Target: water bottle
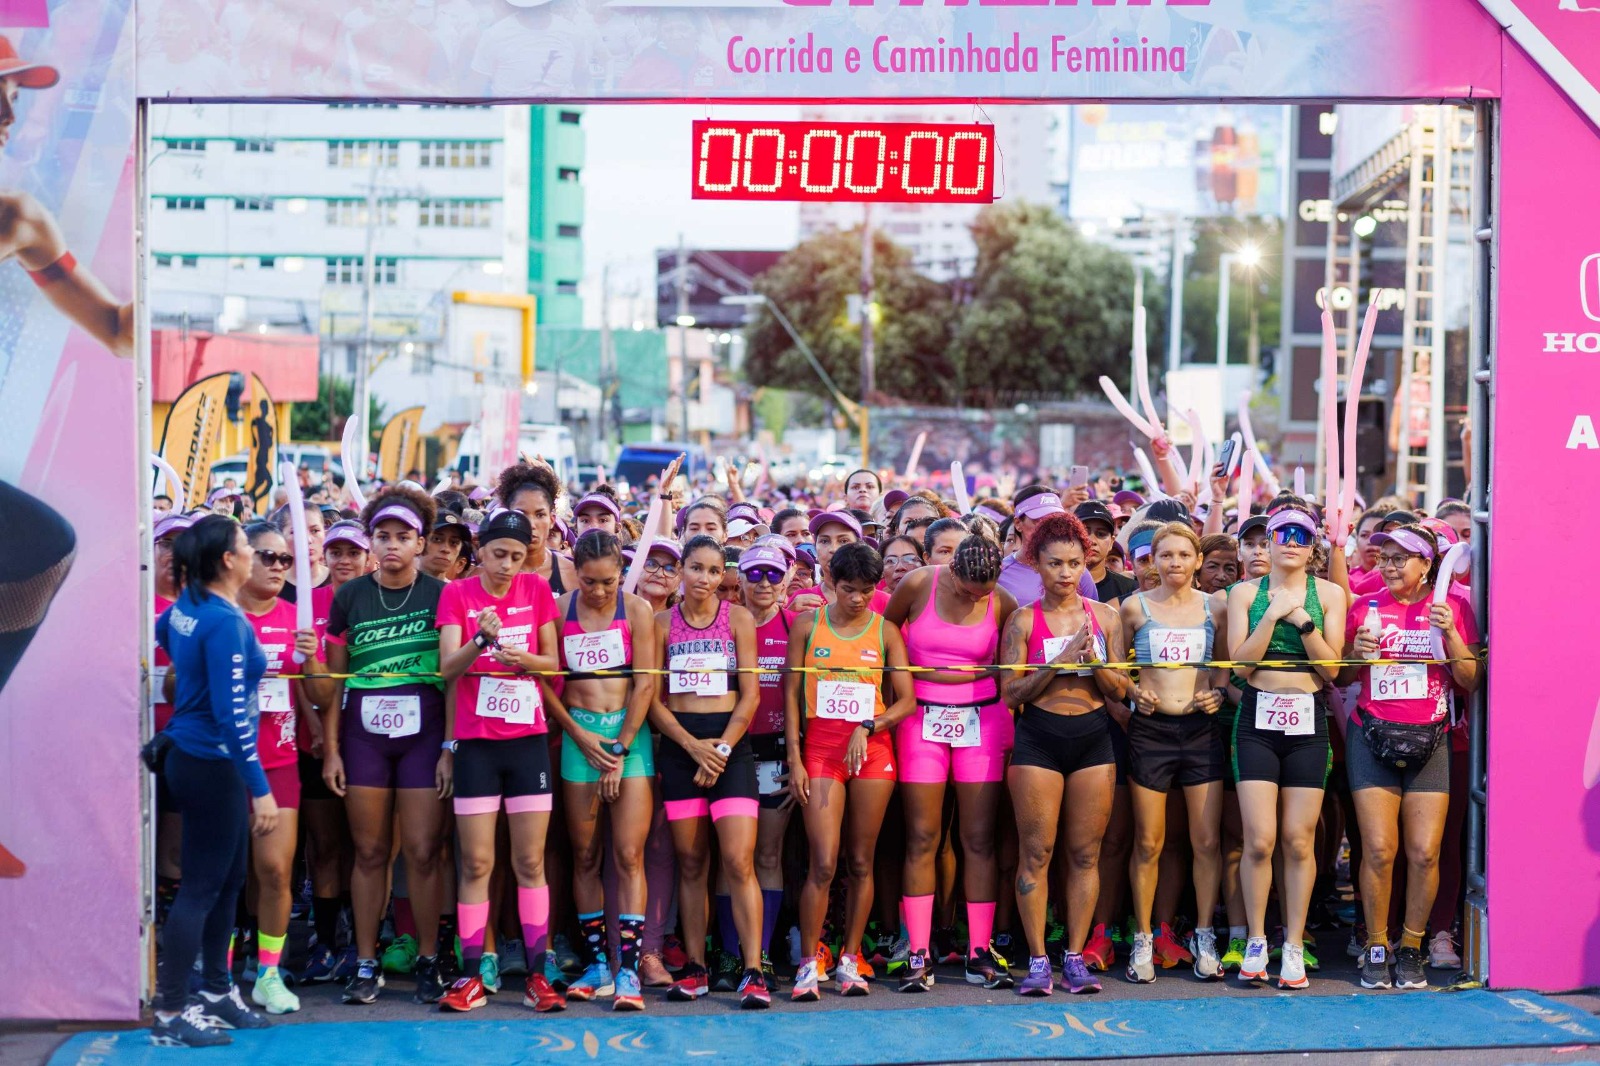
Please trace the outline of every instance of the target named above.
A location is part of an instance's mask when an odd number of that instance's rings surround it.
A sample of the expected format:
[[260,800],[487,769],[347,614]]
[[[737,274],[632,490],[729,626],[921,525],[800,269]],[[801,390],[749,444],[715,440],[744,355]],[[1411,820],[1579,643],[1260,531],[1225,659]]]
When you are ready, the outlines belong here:
[[[1368,609],[1363,622],[1363,628],[1369,631],[1375,639],[1379,638],[1383,630],[1383,624],[1378,609],[1378,601],[1374,599],[1368,601]],[[1364,655],[1365,659],[1374,660],[1379,658],[1379,649],[1375,648]]]

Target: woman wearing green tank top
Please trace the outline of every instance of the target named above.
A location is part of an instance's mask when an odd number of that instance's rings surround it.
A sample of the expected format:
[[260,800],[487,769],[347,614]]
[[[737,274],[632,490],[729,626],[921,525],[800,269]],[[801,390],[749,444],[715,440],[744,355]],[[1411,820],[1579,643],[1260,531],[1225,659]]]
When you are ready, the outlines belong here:
[[1268,522],[1272,570],[1264,579],[1239,583],[1229,592],[1227,629],[1231,658],[1245,663],[1266,660],[1288,661],[1282,666],[1237,667],[1244,695],[1234,724],[1234,761],[1244,840],[1241,881],[1247,914],[1248,938],[1239,977],[1245,981],[1265,980],[1268,953],[1265,920],[1275,846],[1283,847],[1284,874],[1280,898],[1285,936],[1279,980],[1280,988],[1306,987],[1302,938],[1315,872],[1314,841],[1331,755],[1326,688],[1337,675],[1337,667],[1311,664],[1339,660],[1344,643],[1346,598],[1339,586],[1314,576],[1319,533],[1308,509],[1297,503],[1278,511]]

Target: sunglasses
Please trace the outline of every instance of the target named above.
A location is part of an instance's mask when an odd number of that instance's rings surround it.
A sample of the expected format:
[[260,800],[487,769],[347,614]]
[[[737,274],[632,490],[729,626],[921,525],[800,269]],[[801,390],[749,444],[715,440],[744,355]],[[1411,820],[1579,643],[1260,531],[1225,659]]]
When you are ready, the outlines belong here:
[[754,584],[759,584],[763,583],[776,585],[781,583],[786,576],[786,571],[775,568],[757,567],[742,572],[744,576]]
[[678,564],[660,561],[652,559],[647,559],[644,565],[645,573],[662,573],[668,576],[675,576],[678,572]]
[[1314,533],[1300,526],[1285,526],[1273,531],[1272,535],[1275,543],[1281,546],[1290,546],[1309,547],[1313,545],[1316,539]]
[[294,563],[294,556],[290,553],[280,553],[268,550],[256,549],[253,554],[267,567],[273,569],[280,568],[287,569]]

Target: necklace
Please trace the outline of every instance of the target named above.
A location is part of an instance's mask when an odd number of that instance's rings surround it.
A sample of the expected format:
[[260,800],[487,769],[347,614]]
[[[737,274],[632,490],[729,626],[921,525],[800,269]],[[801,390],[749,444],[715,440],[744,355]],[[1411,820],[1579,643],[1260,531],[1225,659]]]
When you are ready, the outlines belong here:
[[377,588],[381,607],[387,613],[397,613],[405,608],[418,582],[414,576],[412,583],[408,586],[406,594],[399,605],[390,609],[383,596],[384,587],[375,578],[374,582]]

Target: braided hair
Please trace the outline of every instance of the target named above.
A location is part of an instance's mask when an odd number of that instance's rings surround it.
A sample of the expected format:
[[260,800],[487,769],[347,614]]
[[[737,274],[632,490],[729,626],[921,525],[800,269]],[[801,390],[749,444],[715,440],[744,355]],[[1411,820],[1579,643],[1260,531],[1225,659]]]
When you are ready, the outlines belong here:
[[987,538],[978,534],[971,534],[960,543],[950,564],[951,571],[958,577],[973,584],[986,585],[992,584],[998,580],[1002,563],[1002,552],[999,546]]

